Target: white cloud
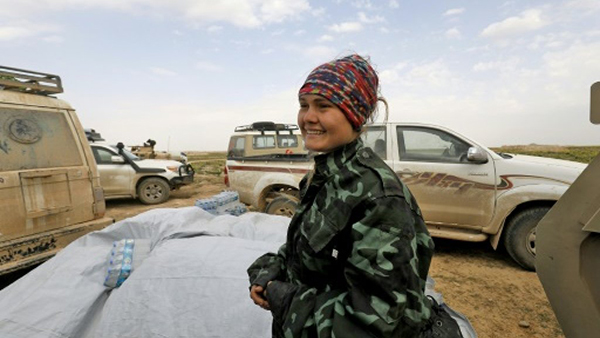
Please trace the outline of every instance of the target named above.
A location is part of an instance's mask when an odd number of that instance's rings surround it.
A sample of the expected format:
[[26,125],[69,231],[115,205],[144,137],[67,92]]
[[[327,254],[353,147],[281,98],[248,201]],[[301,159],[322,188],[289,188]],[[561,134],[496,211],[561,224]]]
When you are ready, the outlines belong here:
[[390,0],[389,3],[389,7],[392,8],[399,8],[400,6],[397,0]]
[[477,72],[481,72],[493,70],[496,71],[505,72],[514,71],[521,61],[517,58],[512,58],[508,60],[497,61],[485,62],[479,62],[473,66],[473,71]]
[[369,0],[356,0],[352,1],[352,6],[353,6],[357,8],[363,8],[368,9],[373,8],[372,2]]
[[379,72],[382,83],[382,88],[392,90],[400,88],[413,90],[425,93],[442,90],[448,91],[456,87],[459,80],[458,76],[453,73],[443,59],[437,60],[420,63],[414,63],[400,62],[390,68],[384,69]]
[[532,50],[536,50],[541,48],[552,49],[560,48],[570,42],[574,40],[571,34],[564,32],[562,33],[552,33],[544,35],[538,35],[534,37],[533,41],[529,43],[527,47]]
[[565,3],[566,6],[578,10],[583,10],[587,12],[592,11],[600,11],[600,2],[596,0],[573,0]]
[[223,27],[218,25],[209,25],[211,26],[207,27],[206,31],[210,33],[214,33],[219,32],[223,30]]
[[167,69],[159,67],[151,67],[150,70],[153,74],[161,76],[176,76],[177,74],[177,73]]
[[504,40],[529,32],[537,30],[547,25],[548,23],[542,16],[542,12],[536,9],[532,9],[523,12],[518,16],[510,17],[500,22],[492,23],[482,31],[480,35],[483,37],[499,40]]
[[379,72],[379,77],[383,85],[388,84],[392,84],[396,82],[397,82],[400,77],[400,73],[407,65],[407,63],[401,62],[388,69],[383,69],[383,70]]
[[215,72],[221,71],[221,67],[210,62],[206,61],[199,61],[195,63],[195,68],[202,71]]
[[443,13],[443,16],[453,16],[461,14],[466,10],[463,8],[452,8],[454,9],[450,9]]
[[380,27],[379,30],[382,33],[386,34],[390,32],[388,28],[384,27]]
[[270,54],[274,52],[274,49],[271,48],[261,51],[261,54]]
[[311,15],[315,17],[321,17],[326,14],[326,9],[324,7],[320,7],[320,8],[313,9],[311,12]]
[[314,46],[316,47],[311,47],[302,50],[303,55],[312,61],[317,62],[322,62],[325,60],[330,60],[336,58],[337,50],[333,48],[324,46]]
[[0,40],[8,41],[11,40],[28,37],[35,35],[36,33],[24,27],[10,26],[0,27]]
[[284,28],[279,30],[274,31],[270,34],[273,36],[280,36],[284,34],[285,32]]
[[253,42],[249,40],[231,40],[230,42],[235,45],[243,48],[247,48],[253,45]]
[[[292,18],[297,16],[297,14],[310,9],[309,3],[305,0],[284,1],[282,0],[262,0],[262,4],[260,7],[261,20],[267,23],[280,22],[284,21],[288,18]],[[207,0],[212,5],[218,2]],[[249,3],[255,2],[253,1]]]
[[294,35],[297,36],[301,36],[305,34],[306,34],[306,30],[300,29],[302,30],[298,30],[294,32]]
[[332,41],[334,40],[333,36],[329,35],[322,35],[318,40],[318,42],[325,42]]
[[589,31],[585,33],[586,36],[593,37],[600,36],[600,30],[591,30],[593,31]]
[[414,67],[407,73],[406,80],[407,80],[406,84],[413,86],[438,87],[451,86],[454,76],[444,61],[440,59],[435,61],[418,65]]
[[545,62],[545,69],[551,78],[563,78],[565,81],[574,82],[578,81],[584,83],[588,82],[589,86],[594,81],[598,81],[597,74],[600,74],[600,58],[597,56],[600,55],[600,42],[585,44],[577,42],[568,48],[560,51],[546,53],[543,58]]
[[455,27],[448,30],[444,33],[445,37],[449,39],[458,39],[462,38],[462,35],[458,28]]
[[65,11],[97,8],[125,12],[140,15],[147,15],[160,18],[171,15],[187,20],[191,24],[202,26],[217,23],[227,23],[239,27],[254,28],[273,23],[277,23],[296,18],[302,13],[310,9],[308,0],[285,1],[279,0],[248,0],[226,1],[200,0],[173,0],[169,1],[157,0],[20,0],[11,1],[0,8],[0,15],[17,18],[22,18],[37,14],[42,14],[53,11]]
[[385,18],[381,16],[378,16],[376,15],[372,17],[368,17],[364,12],[359,12],[358,14],[359,20],[361,23],[370,24],[374,23],[385,22]]
[[55,32],[61,30],[57,27],[52,25],[45,25],[35,24],[30,22],[24,21],[19,21],[21,22],[16,22],[5,25],[0,25],[0,41],[9,41],[17,39],[29,38],[32,37]]
[[362,24],[359,22],[342,22],[344,23],[336,24],[327,27],[329,30],[338,33],[342,33],[357,32],[362,30],[363,28]]
[[52,35],[48,36],[43,38],[43,39],[45,42],[52,43],[60,43],[64,42],[65,39],[61,36],[57,35]]

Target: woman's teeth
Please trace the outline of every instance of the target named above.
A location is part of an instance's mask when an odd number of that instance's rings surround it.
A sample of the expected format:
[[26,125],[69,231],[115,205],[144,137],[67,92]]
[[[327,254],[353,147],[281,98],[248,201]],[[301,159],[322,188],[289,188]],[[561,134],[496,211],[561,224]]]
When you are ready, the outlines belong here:
[[318,135],[326,133],[323,131],[310,130],[306,130],[306,133],[310,135]]

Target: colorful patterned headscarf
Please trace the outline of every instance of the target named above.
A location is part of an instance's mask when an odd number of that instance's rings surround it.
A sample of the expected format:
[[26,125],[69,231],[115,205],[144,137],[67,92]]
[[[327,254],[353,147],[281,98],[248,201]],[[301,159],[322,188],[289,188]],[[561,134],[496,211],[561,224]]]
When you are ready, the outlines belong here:
[[369,62],[357,54],[353,54],[321,65],[314,69],[308,76],[305,82],[299,91],[299,96],[307,94],[314,94],[322,96],[338,106],[342,111],[355,130],[359,130],[366,121],[373,113],[377,104],[378,76],[374,69],[370,66]]

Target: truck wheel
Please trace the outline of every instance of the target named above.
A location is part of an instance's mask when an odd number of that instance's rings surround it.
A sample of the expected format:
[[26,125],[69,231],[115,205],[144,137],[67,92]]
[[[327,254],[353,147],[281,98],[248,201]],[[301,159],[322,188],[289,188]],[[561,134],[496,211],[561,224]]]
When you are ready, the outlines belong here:
[[144,204],[157,204],[165,202],[169,197],[170,191],[170,187],[168,183],[164,180],[159,178],[145,178],[138,186],[138,196],[140,201]]
[[284,196],[280,196],[273,199],[266,207],[265,212],[268,214],[280,215],[289,217],[293,217],[298,206],[297,201],[291,197]]
[[550,207],[534,207],[520,212],[510,220],[506,227],[504,235],[504,246],[511,257],[520,265],[527,270],[535,271],[535,260],[536,248],[535,244],[536,234],[536,228],[538,223],[545,215],[549,211]]

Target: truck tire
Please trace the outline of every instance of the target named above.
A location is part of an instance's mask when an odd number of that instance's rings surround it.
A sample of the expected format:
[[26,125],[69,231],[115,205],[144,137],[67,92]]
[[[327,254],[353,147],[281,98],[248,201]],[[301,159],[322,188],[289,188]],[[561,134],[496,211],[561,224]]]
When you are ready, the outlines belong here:
[[534,207],[522,211],[510,219],[506,227],[504,235],[504,245],[511,258],[526,270],[535,271],[535,248],[536,228],[539,221],[543,218],[551,207]]
[[267,206],[264,213],[270,214],[286,216],[291,218],[295,214],[298,204],[297,200],[290,196],[285,196],[280,196],[273,199]]
[[151,177],[153,178],[147,178],[142,180],[138,187],[137,191],[139,200],[144,204],[157,204],[165,202],[169,198],[170,192],[170,187],[168,183],[164,180],[159,178]]

